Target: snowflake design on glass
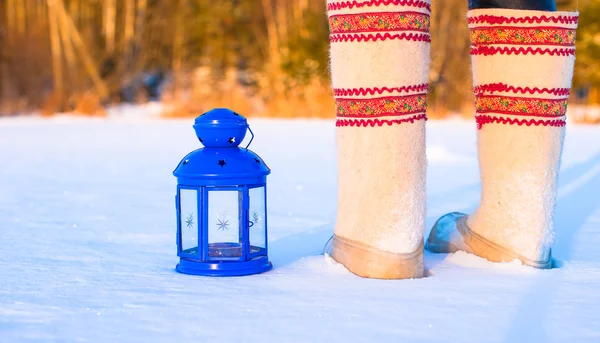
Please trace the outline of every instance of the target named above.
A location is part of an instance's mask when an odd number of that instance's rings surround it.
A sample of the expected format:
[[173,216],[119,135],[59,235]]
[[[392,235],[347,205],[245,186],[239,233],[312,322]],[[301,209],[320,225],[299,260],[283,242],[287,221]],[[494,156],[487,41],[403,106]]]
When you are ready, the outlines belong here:
[[186,221],[186,227],[188,228],[192,228],[194,224],[194,214],[192,211],[187,217],[185,223]]
[[224,217],[217,220],[217,222],[218,230],[221,231],[228,230],[229,228],[229,221],[227,220]]
[[260,217],[258,212],[257,211],[253,211],[252,215],[253,221],[255,224],[259,222],[260,221]]

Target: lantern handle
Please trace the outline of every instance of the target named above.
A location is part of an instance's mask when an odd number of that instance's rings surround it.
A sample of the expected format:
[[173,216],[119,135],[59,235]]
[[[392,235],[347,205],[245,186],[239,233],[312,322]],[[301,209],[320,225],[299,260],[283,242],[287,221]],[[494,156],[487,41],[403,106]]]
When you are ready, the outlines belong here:
[[247,152],[248,150],[248,148],[252,142],[254,138],[254,135],[251,129],[250,130],[250,126],[248,126],[248,129],[252,136],[249,143],[248,144],[245,149],[246,149]]

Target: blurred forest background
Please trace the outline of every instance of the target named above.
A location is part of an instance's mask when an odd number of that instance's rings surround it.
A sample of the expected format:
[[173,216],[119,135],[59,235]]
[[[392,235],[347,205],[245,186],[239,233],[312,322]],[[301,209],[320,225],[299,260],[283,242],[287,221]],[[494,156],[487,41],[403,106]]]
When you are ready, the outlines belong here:
[[[190,116],[217,106],[229,107],[249,116],[290,117],[334,117],[333,96],[330,89],[328,65],[328,30],[324,0],[0,0],[0,116],[39,112],[49,115],[60,111],[90,115],[104,115],[107,105],[161,101],[165,117]],[[467,0],[433,0],[432,29],[432,60],[430,76],[429,115],[434,118],[459,113],[470,117],[473,113],[468,34],[466,20]],[[571,106],[596,109],[600,96],[600,0],[558,0],[559,9],[580,10],[576,70]],[[587,116],[585,110],[578,115]]]

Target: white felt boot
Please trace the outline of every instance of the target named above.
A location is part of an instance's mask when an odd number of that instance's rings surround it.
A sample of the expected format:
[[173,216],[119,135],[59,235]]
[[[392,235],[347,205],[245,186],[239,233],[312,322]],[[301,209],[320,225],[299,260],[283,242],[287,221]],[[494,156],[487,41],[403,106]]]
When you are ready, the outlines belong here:
[[441,218],[432,231],[426,247],[435,252],[468,251],[492,261],[520,260],[525,264],[540,268],[549,268],[551,264],[551,246],[553,239],[553,216],[555,204],[557,176],[564,137],[567,102],[573,74],[575,30],[577,26],[577,13],[496,9],[469,10],[468,19],[471,35],[473,74],[476,99],[476,114],[482,187],[481,204],[475,213],[469,216],[453,213]]
[[425,214],[425,176],[426,171],[425,140],[426,104],[430,41],[429,31],[430,1],[396,0],[369,0],[345,1],[327,0],[330,29],[331,75],[337,106],[338,186],[338,213],[334,236],[329,247],[331,256],[359,276],[386,279],[423,277],[423,237]]

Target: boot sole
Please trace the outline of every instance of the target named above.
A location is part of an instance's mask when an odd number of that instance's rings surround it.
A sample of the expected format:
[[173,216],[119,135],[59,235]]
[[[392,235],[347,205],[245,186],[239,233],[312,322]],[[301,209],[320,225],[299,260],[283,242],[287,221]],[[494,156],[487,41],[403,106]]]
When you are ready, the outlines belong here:
[[362,243],[334,235],[332,238],[331,255],[333,259],[342,264],[351,272],[359,276],[367,278],[386,279],[399,279],[422,278],[424,275],[423,252],[423,242],[419,243],[419,248],[415,251],[411,253],[393,253],[377,249]]
[[509,262],[518,259],[524,264],[539,269],[547,269],[552,268],[552,255],[550,252],[548,259],[544,261],[537,261],[526,258],[487,239],[470,230],[467,224],[467,220],[468,216],[465,215],[457,220],[456,226],[468,247],[471,249],[473,254],[493,262]]

